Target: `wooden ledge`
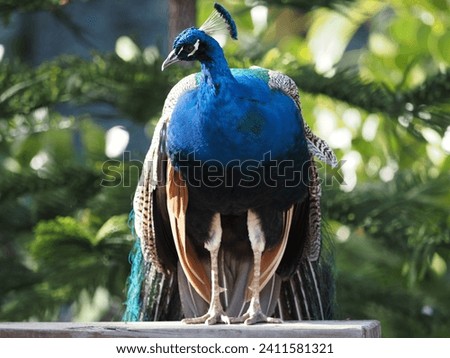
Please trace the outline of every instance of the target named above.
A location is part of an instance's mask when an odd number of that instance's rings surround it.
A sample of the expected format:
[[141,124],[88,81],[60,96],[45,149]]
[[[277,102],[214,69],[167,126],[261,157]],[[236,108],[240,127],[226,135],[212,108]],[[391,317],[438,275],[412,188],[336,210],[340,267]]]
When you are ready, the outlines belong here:
[[379,322],[374,320],[366,321],[291,321],[280,324],[260,324],[251,326],[241,325],[218,325],[214,326],[196,325],[188,325],[177,322],[101,322],[85,323],[63,322],[42,322],[0,323],[0,337],[5,338],[110,338],[116,337],[133,338],[172,338],[176,337],[191,338],[197,337],[208,338],[374,338],[381,337],[381,327]]

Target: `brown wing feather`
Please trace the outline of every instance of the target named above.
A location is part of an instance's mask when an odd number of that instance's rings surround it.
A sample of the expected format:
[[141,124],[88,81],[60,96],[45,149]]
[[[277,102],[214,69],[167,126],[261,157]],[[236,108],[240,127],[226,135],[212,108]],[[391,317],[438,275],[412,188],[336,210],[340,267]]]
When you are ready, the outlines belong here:
[[167,208],[169,216],[176,249],[181,266],[189,282],[203,299],[210,303],[211,291],[211,283],[205,267],[199,258],[191,242],[186,236],[185,224],[188,201],[188,192],[187,187],[180,173],[175,171],[169,162],[167,168],[167,184],[166,188],[167,196]]
[[197,86],[194,73],[184,78],[175,85],[167,96],[164,106],[162,115],[155,128],[151,144],[144,161],[143,171],[135,195],[133,203],[135,230],[141,241],[141,247],[145,260],[152,263],[160,273],[172,273],[176,271],[177,265],[177,258],[169,215],[166,203],[167,162],[166,145],[166,131],[173,109],[181,95]]
[[145,260],[152,263],[160,273],[165,273],[175,272],[176,267],[176,254],[166,204],[165,184],[167,179],[166,174],[167,157],[165,147],[165,137],[167,121],[167,117],[162,117],[156,126],[151,146],[145,158],[142,175],[135,194],[133,205],[135,216],[135,229],[138,236],[141,240],[141,247]]

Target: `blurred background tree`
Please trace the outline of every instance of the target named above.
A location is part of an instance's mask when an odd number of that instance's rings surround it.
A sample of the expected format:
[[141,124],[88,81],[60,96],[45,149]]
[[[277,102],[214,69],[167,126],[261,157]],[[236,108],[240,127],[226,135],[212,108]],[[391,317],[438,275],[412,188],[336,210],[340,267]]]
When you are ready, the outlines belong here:
[[[385,337],[438,337],[450,334],[450,225],[449,158],[450,147],[449,2],[444,0],[400,1],[324,0],[320,1],[290,0],[242,1],[223,0],[237,21],[240,41],[228,41],[224,49],[232,67],[257,65],[285,72],[295,79],[300,89],[304,117],[316,133],[332,146],[342,163],[338,171],[323,167],[323,207],[329,230],[335,237],[337,285],[337,319],[379,319]],[[0,0],[3,25],[0,35],[0,320],[121,320],[129,264],[127,258],[132,242],[127,221],[141,165],[167,92],[182,76],[199,69],[176,67],[160,72],[161,59],[168,51],[168,13],[175,14],[178,1],[135,1],[132,6],[123,0],[29,0],[20,2]],[[213,1],[196,1],[197,24],[209,15]],[[171,26],[181,23],[172,19]]]

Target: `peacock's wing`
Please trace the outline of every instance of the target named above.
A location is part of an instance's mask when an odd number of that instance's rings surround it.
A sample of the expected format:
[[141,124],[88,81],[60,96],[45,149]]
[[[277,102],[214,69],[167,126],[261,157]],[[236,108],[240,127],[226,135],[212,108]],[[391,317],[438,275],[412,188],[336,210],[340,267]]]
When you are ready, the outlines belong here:
[[186,92],[195,89],[197,85],[194,74],[184,78],[175,85],[169,93],[166,99],[161,117],[154,130],[152,141],[144,162],[142,175],[135,193],[133,207],[135,218],[134,226],[137,234],[141,241],[141,248],[145,260],[152,263],[158,271],[168,273],[176,270],[177,262],[176,250],[174,244],[174,238],[171,226],[170,215],[167,205],[167,188],[173,178],[167,178],[170,171],[170,163],[167,156],[166,145],[166,139],[167,127],[173,110],[180,96]]
[[177,252],[184,242],[183,231],[178,226],[182,227],[187,203],[187,188],[181,184],[181,178],[174,173],[167,156],[166,145],[166,131],[173,110],[180,96],[185,93],[198,87],[194,74],[183,79],[174,86],[168,95],[165,102],[162,115],[155,128],[151,144],[144,161],[143,170],[135,194],[133,202],[133,228],[136,238],[136,244],[130,255],[132,266],[131,272],[128,282],[128,294],[126,311],[124,315],[124,320],[152,320],[171,319],[178,320],[182,318],[182,313],[180,308],[176,274],[178,257]]
[[[337,159],[333,151],[324,140],[315,135],[311,130],[307,123],[304,120],[304,128],[310,154],[320,160],[333,167],[337,167]],[[276,71],[269,70],[269,87],[279,90],[283,92],[294,100],[300,111],[301,109],[301,105],[298,87],[294,81],[288,76]]]
[[[331,317],[333,295],[331,281],[332,270],[329,265],[328,244],[326,252],[321,255],[322,240],[321,229],[321,209],[320,204],[321,190],[320,181],[315,163],[313,158],[315,157],[334,167],[338,164],[334,153],[325,141],[315,135],[304,120],[304,128],[311,159],[309,169],[309,193],[303,202],[294,204],[293,208],[285,215],[291,215],[288,240],[285,251],[278,270],[278,274],[287,279],[282,284],[277,310],[279,315],[284,319],[326,319]],[[299,93],[297,86],[291,78],[278,72],[269,70],[269,87],[283,92],[294,100],[301,112],[301,107]]]
[[332,264],[332,238],[322,234],[320,199],[321,190],[318,173],[314,163],[310,167],[310,176],[309,196],[302,202],[294,205],[288,241],[284,255],[277,272],[286,279],[282,282],[277,308],[277,314],[284,320],[320,320],[333,318],[334,292],[334,284]]

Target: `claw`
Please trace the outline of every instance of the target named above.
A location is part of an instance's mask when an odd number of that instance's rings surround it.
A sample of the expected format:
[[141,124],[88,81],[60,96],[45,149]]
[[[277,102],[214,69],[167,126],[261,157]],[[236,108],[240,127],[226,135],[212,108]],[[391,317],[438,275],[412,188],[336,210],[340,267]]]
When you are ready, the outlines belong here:
[[258,311],[252,315],[249,314],[247,318],[245,319],[244,324],[248,325],[252,325],[258,323],[282,323],[282,320],[280,319],[266,316],[262,311]]
[[233,318],[231,318],[231,323],[243,323],[246,325],[252,325],[258,323],[270,323],[279,324],[284,322],[281,319],[277,318],[269,317],[263,313],[261,309],[259,308],[253,309],[251,306],[248,311],[243,315],[239,317]]
[[230,318],[222,311],[209,311],[209,312],[202,316],[193,318],[187,318],[182,320],[182,323],[189,324],[199,324],[203,323],[207,325],[212,325],[220,323],[230,324],[231,322]]

